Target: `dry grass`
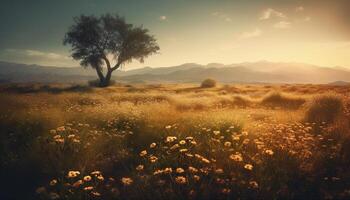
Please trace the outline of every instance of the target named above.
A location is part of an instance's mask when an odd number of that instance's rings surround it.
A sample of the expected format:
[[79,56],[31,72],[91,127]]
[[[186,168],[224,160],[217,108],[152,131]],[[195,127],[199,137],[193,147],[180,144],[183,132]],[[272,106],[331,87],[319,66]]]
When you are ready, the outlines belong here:
[[[1,185],[6,199],[40,198],[51,199],[58,196],[64,199],[306,199],[331,197],[337,199],[346,199],[350,197],[346,191],[350,188],[349,157],[349,127],[350,105],[349,97],[344,96],[330,97],[316,97],[332,90],[339,95],[348,89],[344,87],[333,87],[317,85],[228,85],[211,88],[201,88],[195,85],[185,84],[159,85],[125,85],[117,84],[107,88],[71,89],[71,86],[53,85],[48,86],[38,85],[4,86],[0,89],[0,130],[0,155],[1,167],[7,172],[0,177],[5,184]],[[79,171],[75,178],[67,176],[75,173],[71,171]],[[177,137],[169,141],[169,137]]]

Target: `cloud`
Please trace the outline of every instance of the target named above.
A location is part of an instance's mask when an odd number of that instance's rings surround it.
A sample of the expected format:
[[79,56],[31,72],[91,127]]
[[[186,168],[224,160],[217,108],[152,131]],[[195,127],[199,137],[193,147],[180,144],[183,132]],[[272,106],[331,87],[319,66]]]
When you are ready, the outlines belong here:
[[257,37],[261,36],[263,32],[258,28],[254,29],[256,30],[241,33],[239,37],[239,39],[245,39]]
[[159,19],[159,20],[163,21],[167,20],[167,16],[163,15],[164,16],[160,16]]
[[214,17],[216,17],[227,22],[231,22],[232,20],[227,14],[218,12],[214,12],[210,14]]
[[287,21],[281,21],[279,22],[278,22],[272,26],[275,28],[280,29],[287,29],[291,28],[291,23]]
[[275,10],[271,8],[267,8],[269,9],[264,10],[262,14],[259,19],[261,20],[265,20],[276,17],[277,18],[286,18],[286,15],[281,12]]
[[78,62],[69,57],[69,56],[53,52],[49,52],[30,49],[5,49],[0,51],[0,60],[2,60],[10,62],[15,62],[31,64],[35,63],[36,64],[47,66],[77,66]]
[[301,12],[305,10],[306,9],[302,6],[299,6],[295,8],[296,13],[297,12]]
[[35,50],[29,49],[6,49],[5,52],[13,54],[21,55],[22,56],[33,57],[49,59],[55,60],[60,59],[64,59],[69,60],[70,58],[66,56],[59,54],[51,52],[47,52]]

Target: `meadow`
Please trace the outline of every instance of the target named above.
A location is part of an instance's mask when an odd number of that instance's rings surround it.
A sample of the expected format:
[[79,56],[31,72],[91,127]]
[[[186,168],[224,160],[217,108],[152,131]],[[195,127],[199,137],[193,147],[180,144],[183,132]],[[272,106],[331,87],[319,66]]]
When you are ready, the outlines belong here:
[[1,171],[0,199],[350,199],[350,88],[346,86],[299,84],[220,84],[213,87],[201,87],[196,84],[118,84],[105,88],[97,88],[58,84],[5,84],[0,86],[0,157]]

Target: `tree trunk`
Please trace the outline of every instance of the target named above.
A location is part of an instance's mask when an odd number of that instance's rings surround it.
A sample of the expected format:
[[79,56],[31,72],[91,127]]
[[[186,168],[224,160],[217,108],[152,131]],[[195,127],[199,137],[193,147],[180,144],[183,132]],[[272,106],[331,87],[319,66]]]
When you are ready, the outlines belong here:
[[108,86],[110,83],[111,76],[112,74],[112,70],[108,70],[104,79],[104,81],[102,85],[104,87]]

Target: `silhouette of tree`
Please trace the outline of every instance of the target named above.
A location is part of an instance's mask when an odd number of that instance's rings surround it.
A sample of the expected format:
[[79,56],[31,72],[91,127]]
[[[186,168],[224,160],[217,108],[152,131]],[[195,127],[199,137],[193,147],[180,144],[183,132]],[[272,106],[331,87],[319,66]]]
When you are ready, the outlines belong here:
[[[76,60],[80,60],[80,63],[84,68],[89,66],[95,69],[100,81],[100,86],[104,87],[109,85],[112,73],[114,71],[127,63],[129,63],[133,60],[137,60],[143,62],[146,57],[158,52],[159,47],[154,36],[150,35],[148,30],[142,27],[135,27],[131,24],[126,23],[124,18],[117,15],[106,14],[99,17],[82,15],[74,18],[74,25],[71,26],[65,36],[63,41],[64,45],[71,44],[71,56]],[[104,73],[104,68],[107,71]]]

